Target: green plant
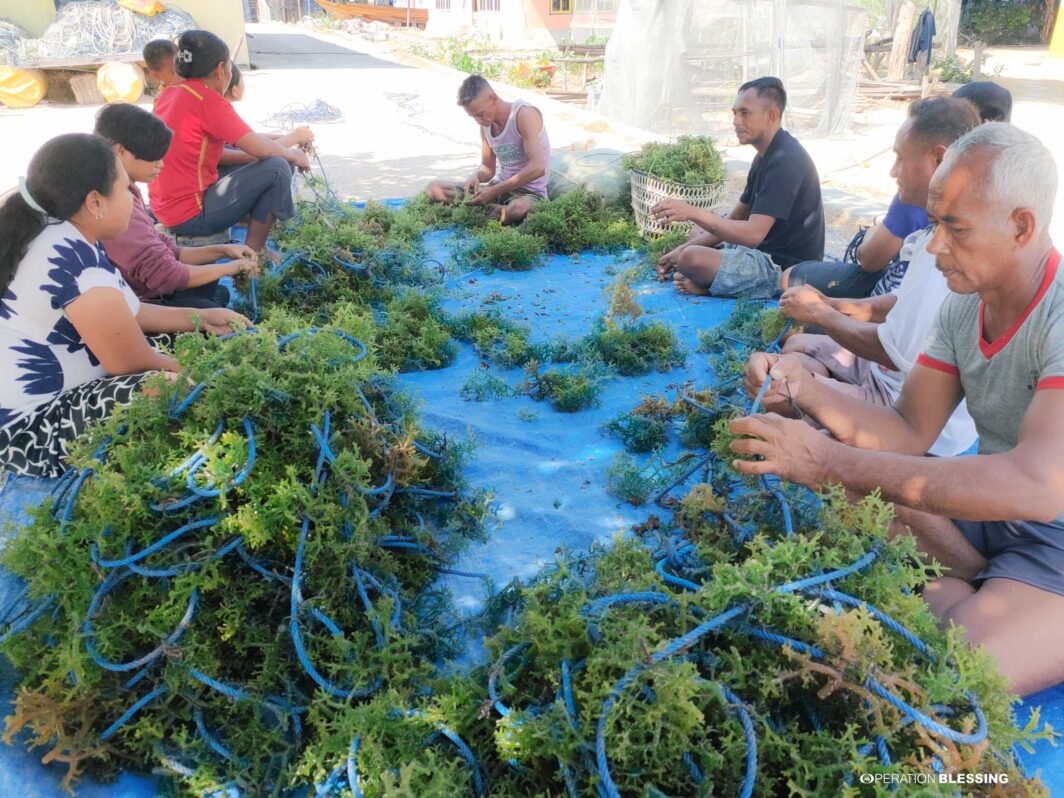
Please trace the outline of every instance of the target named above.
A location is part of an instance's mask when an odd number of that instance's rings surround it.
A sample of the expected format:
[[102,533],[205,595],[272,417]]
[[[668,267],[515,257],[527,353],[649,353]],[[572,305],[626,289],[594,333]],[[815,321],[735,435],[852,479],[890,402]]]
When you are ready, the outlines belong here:
[[378,360],[384,368],[397,370],[401,372],[443,368],[452,362],[457,353],[457,349],[443,320],[437,303],[427,295],[415,292],[408,292],[390,301],[384,311],[385,321],[377,338]]
[[603,321],[584,341],[583,347],[587,357],[601,362],[616,369],[621,375],[630,376],[643,375],[655,370],[665,371],[684,362],[685,356],[671,326],[658,322],[642,323],[623,327]]
[[937,73],[941,82],[965,84],[974,80],[974,65],[956,56],[938,56],[931,65]]
[[538,265],[546,250],[546,244],[542,237],[526,233],[515,227],[504,226],[496,222],[492,222],[474,234],[475,241],[468,253],[468,259],[471,265],[513,271],[521,271],[530,269]]
[[726,173],[723,161],[715,146],[713,139],[709,137],[682,136],[674,143],[653,142],[645,144],[638,154],[625,156],[623,163],[624,169],[640,171],[664,179],[688,185],[718,184],[724,181]]
[[477,369],[470,376],[460,389],[460,395],[463,399],[481,402],[491,399],[506,398],[513,396],[515,392],[508,383],[486,369]]
[[598,404],[598,398],[601,391],[602,376],[595,368],[586,366],[577,368],[555,368],[541,371],[538,363],[532,361],[527,368],[525,392],[537,401],[548,400],[556,411],[569,413],[583,410]]
[[[3,565],[26,580],[33,601],[52,596],[53,608],[23,634],[5,639],[3,652],[23,675],[8,734],[25,729],[69,766],[70,780],[83,771],[104,779],[122,767],[143,772],[176,761],[190,766],[180,777],[191,795],[219,789],[235,778],[250,794],[297,787],[329,751],[329,727],[346,722],[347,702],[334,699],[300,662],[292,637],[298,625],[305,656],[338,694],[386,687],[410,695],[414,682],[431,677],[430,661],[451,649],[447,634],[422,637],[427,600],[446,612],[447,598],[428,589],[440,562],[480,535],[486,497],[466,492],[460,473],[465,452],[418,425],[416,412],[350,334],[373,351],[374,326],[369,315],[350,307],[336,309],[336,322],[313,332],[293,315],[277,310],[252,333],[221,340],[186,334],[177,340],[177,358],[190,366],[175,383],[160,379],[77,444],[71,458],[84,483],[65,496],[57,513],[49,501],[4,549]],[[411,529],[420,549],[399,553],[378,543],[393,528]],[[293,734],[292,702],[311,706],[318,723],[304,723],[302,736]],[[155,696],[103,740],[100,734],[149,693]],[[455,498],[443,504],[404,490],[415,487],[442,490]],[[104,668],[103,662],[124,663],[144,657],[143,667]],[[212,753],[211,739],[233,754],[230,759]],[[389,483],[399,489],[384,499],[377,488]],[[293,597],[293,573],[304,587]]]
[[1036,15],[1041,13],[1041,4],[1028,2],[1027,0],[977,0],[968,6],[964,29],[976,38],[990,44],[1020,41],[1022,33],[1036,24]]
[[587,250],[608,251],[634,247],[638,241],[638,232],[631,220],[629,210],[621,206],[608,204],[602,197],[581,186],[557,199],[537,203],[522,226],[527,233],[541,237],[550,252],[570,254]]

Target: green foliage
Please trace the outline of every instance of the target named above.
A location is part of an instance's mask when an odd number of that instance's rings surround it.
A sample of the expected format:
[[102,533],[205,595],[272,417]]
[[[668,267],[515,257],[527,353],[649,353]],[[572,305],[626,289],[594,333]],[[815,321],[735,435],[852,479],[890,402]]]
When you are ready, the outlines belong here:
[[687,185],[715,185],[723,182],[726,175],[724,164],[712,138],[705,136],[682,136],[673,143],[652,142],[645,144],[639,154],[624,156],[623,167],[627,170],[636,170],[664,179]]
[[538,265],[546,251],[546,245],[543,237],[528,234],[516,227],[502,225],[497,222],[492,222],[475,234],[475,240],[468,252],[469,263],[474,266],[500,269],[510,271],[523,271],[531,269]]
[[409,292],[388,302],[385,312],[385,319],[378,336],[378,358],[382,367],[403,372],[443,368],[452,362],[457,352],[437,304],[427,295],[415,292]]
[[[1037,26],[1044,11],[1043,3],[1024,0],[975,0],[966,9],[966,17],[963,21],[962,30],[977,39],[989,44],[1012,43],[1022,41],[1029,29]],[[1033,32],[1037,37],[1037,28]]]
[[651,322],[622,327],[608,323],[600,323],[584,342],[584,349],[588,357],[615,368],[622,376],[635,376],[647,374],[654,370],[665,371],[684,362],[685,356],[671,326],[658,322]]
[[548,400],[556,411],[570,413],[586,409],[598,404],[602,380],[602,374],[593,367],[587,366],[575,368],[553,368],[542,372],[537,362],[531,362],[527,369],[525,392],[537,401]]
[[506,83],[522,88],[548,88],[552,82],[552,74],[550,70],[539,68],[546,64],[532,64],[525,62],[519,62],[509,67],[506,73]]
[[[500,61],[490,58],[492,48],[489,39],[474,37],[452,37],[441,40],[432,47],[418,45],[412,48],[415,54],[437,61],[464,73],[481,75],[490,80],[500,77],[502,73],[502,66]],[[477,52],[486,52],[490,57],[484,59],[473,54]]]
[[539,202],[533,209],[522,226],[522,230],[543,239],[549,251],[553,253],[572,254],[588,250],[609,251],[634,247],[638,242],[638,232],[631,220],[629,210],[621,206],[609,204],[599,195],[580,187],[557,199]]
[[495,309],[486,313],[471,312],[454,317],[450,320],[451,333],[456,339],[473,344],[479,356],[503,368],[522,367],[533,361],[550,362],[565,359],[568,346],[563,340],[552,344],[534,344],[530,342],[530,328],[507,319]]
[[957,56],[947,56],[936,57],[932,63],[932,67],[941,81],[948,83],[966,84],[974,80],[974,65]]
[[650,267],[656,267],[658,260],[666,253],[686,242],[689,236],[688,230],[682,227],[674,226],[671,230],[649,241],[646,246],[647,257],[646,261]]
[[460,390],[460,394],[463,399],[481,402],[491,399],[506,398],[511,397],[515,394],[514,390],[507,382],[486,369],[478,369],[471,374]]
[[[606,751],[612,777],[622,795],[737,795],[744,776],[745,754],[742,731],[720,688],[729,687],[750,711],[758,741],[757,794],[890,796],[889,783],[849,788],[854,772],[931,773],[937,764],[980,773],[1008,772],[1016,795],[1045,795],[1039,783],[1024,779],[1007,752],[1016,740],[1045,737],[1047,730],[1020,731],[1011,725],[1011,701],[986,654],[971,650],[955,632],[943,633],[916,592],[928,579],[910,538],[887,538],[892,510],[874,497],[850,506],[838,491],[827,494],[824,509],[790,538],[766,524],[752,541],[738,548],[719,519],[723,501],[705,486],[696,486],[678,508],[673,524],[647,523],[649,540],[619,539],[586,555],[565,555],[520,592],[517,620],[486,641],[497,662],[517,645],[519,654],[496,672],[507,718],[496,717],[496,756],[515,760],[530,786],[564,795],[557,761],[567,763],[580,785],[593,790],[582,752],[593,751],[603,705],[620,679],[636,665],[645,668],[628,689],[616,694],[605,724]],[[837,589],[856,595],[914,631],[937,655],[927,660],[863,609],[845,608],[837,614],[822,600],[773,590],[778,584],[851,564],[876,545],[881,553],[870,567],[841,581]],[[989,722],[990,745],[946,744],[917,726],[901,725],[898,710],[863,687],[867,674],[953,728],[966,731],[975,725],[965,692],[973,689]],[[649,552],[673,533],[695,543],[697,564],[683,575],[701,585],[698,590],[671,591],[656,572]],[[743,618],[652,666],[650,656],[713,615],[735,606],[748,607]],[[616,604],[597,615],[587,613],[592,601],[614,594],[664,590],[672,600],[670,605]],[[781,635],[821,647],[826,656],[817,662],[789,647],[758,643],[749,631],[762,625]],[[557,696],[561,663],[570,662],[576,718],[570,719]],[[895,764],[882,766],[858,749],[883,735]],[[697,786],[683,763],[690,756],[707,778]],[[978,786],[958,788],[964,796],[982,795]],[[635,468],[622,462],[620,470],[632,474]]]
[[[70,459],[76,468],[91,469],[67,522],[56,519],[48,501],[3,552],[3,565],[27,581],[32,597],[56,596],[56,606],[24,634],[7,639],[2,650],[23,676],[8,732],[26,728],[70,764],[72,778],[83,770],[101,778],[121,767],[145,772],[171,755],[198,768],[188,788],[219,787],[237,777],[250,793],[266,792],[268,783],[296,787],[300,770],[321,753],[322,739],[311,734],[293,738],[289,715],[259,711],[260,702],[307,701],[325,717],[343,716],[346,703],[330,699],[300,667],[289,633],[291,586],[282,579],[264,578],[232,550],[236,538],[265,571],[290,575],[298,539],[306,534],[301,573],[305,605],[301,611],[303,644],[321,674],[339,685],[362,686],[377,680],[408,693],[431,674],[431,662],[451,649],[446,634],[424,632],[425,621],[448,611],[446,596],[435,595],[436,615],[423,611],[437,558],[448,558],[481,533],[485,497],[466,493],[460,475],[464,452],[419,426],[412,406],[379,371],[372,355],[357,361],[357,348],[336,333],[354,334],[373,351],[374,328],[371,317],[351,307],[335,309],[336,323],[278,344],[278,337],[304,328],[299,318],[278,310],[253,333],[222,340],[186,334],[176,342],[179,361],[190,365],[175,383],[162,380],[79,441]],[[138,562],[149,569],[178,568],[172,579],[146,578],[130,573],[110,591],[93,618],[93,640],[103,658],[124,663],[153,650],[176,628],[194,594],[199,598],[179,644],[168,644],[137,689],[122,689],[131,674],[105,671],[91,659],[82,625],[105,576],[123,572],[92,564],[143,551],[188,521],[209,516],[219,519]],[[168,686],[167,694],[141,709],[105,744],[97,736],[152,687]],[[201,709],[213,734],[245,761],[238,763],[216,758],[198,734],[192,707]],[[410,530],[431,555],[380,548],[375,542],[393,529]],[[456,493],[446,503],[399,491],[386,498],[366,493],[391,478],[400,490],[411,485]],[[188,495],[188,483],[221,491],[170,514],[154,511]],[[370,586],[371,608],[363,608],[350,569],[353,564],[390,589]],[[336,456],[321,465],[329,479],[314,480],[319,453],[311,427],[321,428]],[[192,676],[198,672],[239,688],[252,699],[235,702]],[[197,382],[206,388],[177,419],[170,411]],[[342,633],[335,636],[312,619],[310,608],[326,614]],[[198,450],[206,459],[188,478],[180,464]],[[251,422],[256,448],[253,465],[243,419]],[[414,440],[440,452],[437,460],[415,449]]]

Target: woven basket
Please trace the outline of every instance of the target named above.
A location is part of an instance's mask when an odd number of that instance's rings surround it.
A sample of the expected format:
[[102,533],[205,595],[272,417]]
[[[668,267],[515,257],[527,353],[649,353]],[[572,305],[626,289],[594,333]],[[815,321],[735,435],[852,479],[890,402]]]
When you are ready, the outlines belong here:
[[678,199],[700,209],[710,210],[719,205],[724,197],[725,183],[696,185],[687,185],[664,179],[636,170],[630,170],[631,195],[632,205],[636,222],[644,238],[653,238],[669,232],[675,224],[690,227],[691,223],[675,223],[656,220],[651,217],[649,210],[664,199]]

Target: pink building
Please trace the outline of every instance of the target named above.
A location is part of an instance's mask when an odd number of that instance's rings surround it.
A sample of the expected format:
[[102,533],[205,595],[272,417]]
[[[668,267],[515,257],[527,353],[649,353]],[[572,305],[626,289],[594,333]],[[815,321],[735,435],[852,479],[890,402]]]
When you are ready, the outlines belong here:
[[506,46],[523,48],[550,47],[567,40],[580,44],[592,37],[607,37],[614,25],[619,0],[419,0],[417,6],[429,8],[428,33],[445,36],[481,33]]

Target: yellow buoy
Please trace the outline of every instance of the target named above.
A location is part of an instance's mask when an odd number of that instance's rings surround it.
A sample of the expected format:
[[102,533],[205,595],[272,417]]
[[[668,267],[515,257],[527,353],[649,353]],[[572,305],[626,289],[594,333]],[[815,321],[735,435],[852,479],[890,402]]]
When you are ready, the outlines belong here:
[[97,85],[100,92],[108,103],[121,102],[134,103],[142,96],[145,83],[145,76],[143,70],[137,64],[124,62],[112,62],[103,65],[97,72]]
[[34,106],[42,100],[47,92],[48,82],[45,74],[42,70],[18,69],[12,67],[0,66],[0,102],[12,108],[28,108]]

